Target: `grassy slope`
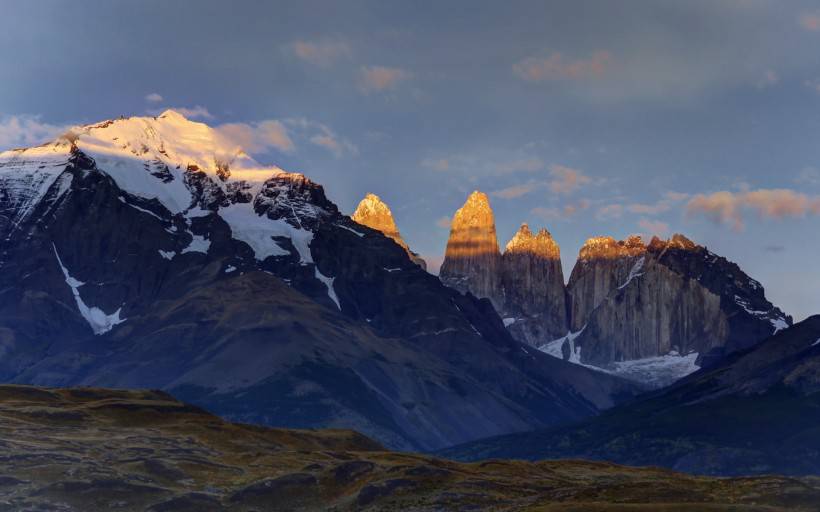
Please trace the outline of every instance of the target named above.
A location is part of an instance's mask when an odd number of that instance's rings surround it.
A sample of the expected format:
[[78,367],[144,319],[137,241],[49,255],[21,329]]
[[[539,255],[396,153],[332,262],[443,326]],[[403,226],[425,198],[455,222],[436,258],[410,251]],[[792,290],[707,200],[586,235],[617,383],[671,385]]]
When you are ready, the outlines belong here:
[[79,510],[241,510],[428,510],[477,508],[487,510],[675,510],[809,510],[820,501],[820,480],[777,477],[722,479],[688,476],[661,469],[636,469],[605,463],[574,461],[539,462],[497,461],[467,464],[421,455],[384,451],[380,446],[355,432],[338,430],[282,430],[231,424],[159,392],[117,391],[84,388],[63,390],[17,386],[0,386],[0,511],[36,508],[51,510],[58,502]]

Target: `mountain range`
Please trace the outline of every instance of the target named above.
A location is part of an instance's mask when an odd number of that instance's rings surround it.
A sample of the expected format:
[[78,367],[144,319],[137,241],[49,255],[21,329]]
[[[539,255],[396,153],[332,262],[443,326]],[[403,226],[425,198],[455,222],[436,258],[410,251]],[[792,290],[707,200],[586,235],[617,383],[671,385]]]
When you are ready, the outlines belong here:
[[457,292],[424,270],[390,225],[385,234],[364,224],[379,221],[366,206],[380,207],[371,197],[357,214],[363,225],[342,214],[320,185],[302,175],[260,165],[205,124],[190,121],[173,110],[154,117],[121,118],[73,128],[50,144],[0,153],[0,379],[7,382],[57,386],[93,386],[160,389],[233,420],[286,427],[352,427],[393,448],[432,450],[489,436],[550,426],[587,417],[637,395],[642,389],[629,381],[556,359],[512,338],[490,302]]
[[652,387],[661,387],[701,367],[712,365],[727,355],[753,345],[792,324],[792,319],[766,299],[762,285],[744,273],[739,266],[678,234],[665,241],[655,237],[647,244],[637,235],[620,242],[611,237],[591,237],[580,250],[578,259],[565,286],[558,244],[544,228],[534,235],[525,223],[500,253],[493,214],[486,193],[473,192],[453,217],[446,253],[440,273],[441,281],[455,289],[489,299],[504,320],[505,326],[515,338],[559,358],[627,377]]

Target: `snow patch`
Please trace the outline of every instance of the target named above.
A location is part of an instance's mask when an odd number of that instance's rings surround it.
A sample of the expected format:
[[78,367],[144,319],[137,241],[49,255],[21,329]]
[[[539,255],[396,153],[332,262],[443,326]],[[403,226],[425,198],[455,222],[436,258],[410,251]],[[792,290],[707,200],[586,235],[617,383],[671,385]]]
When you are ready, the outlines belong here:
[[184,253],[193,252],[198,252],[202,253],[207,254],[211,243],[210,241],[204,238],[204,236],[192,234],[192,242],[180,252]]
[[220,209],[219,214],[231,228],[233,238],[246,243],[253,249],[256,259],[261,261],[270,256],[286,256],[290,254],[275,241],[273,237],[282,237],[289,238],[299,254],[302,266],[313,262],[310,247],[314,233],[308,230],[294,227],[282,219],[274,220],[262,215],[257,214],[250,203],[237,203]]
[[172,251],[168,251],[158,250],[159,254],[165,259],[170,260],[172,260],[176,253]]
[[818,339],[818,340],[814,342],[811,346],[816,346],[820,344],[820,339]]
[[81,315],[90,325],[94,334],[99,335],[103,334],[111,330],[115,326],[125,321],[125,318],[120,318],[121,308],[119,308],[113,313],[109,315],[97,307],[88,307],[80,296],[79,289],[84,283],[72,277],[67,269],[63,264],[56,249],[56,245],[52,244],[56,258],[65,278],[65,281],[72,290],[78,309]]
[[355,230],[351,228],[340,224],[336,224],[337,227],[344,229],[353,233],[360,237],[364,237],[366,235],[365,234]]
[[775,329],[773,334],[775,334],[781,330],[787,329],[789,326],[787,322],[782,318],[776,318],[770,320],[772,325]]
[[225,268],[224,273],[229,273],[233,272],[237,270],[237,267],[233,266],[234,265],[229,265],[229,266]]
[[149,210],[145,209],[133,204],[129,203],[121,196],[118,197],[118,198],[120,202],[129,206],[137,210],[148,214],[160,220],[164,220],[164,219],[155,213]]
[[639,277],[644,274],[641,271],[645,262],[645,256],[641,256],[635,263],[631,269],[626,281],[618,287],[619,290],[625,288],[634,278]]
[[328,277],[322,274],[316,266],[315,271],[315,277],[326,285],[329,298],[335,303],[341,312],[341,308],[339,300],[333,287],[333,283],[336,277]]
[[516,318],[508,317],[503,319],[503,323],[505,327],[508,327],[516,322]]
[[646,384],[653,388],[659,388],[667,386],[680,379],[696,371],[700,368],[696,363],[699,354],[695,352],[685,355],[681,355],[674,350],[665,355],[634,360],[615,362],[610,372],[619,376]]
[[682,355],[674,350],[665,355],[640,359],[616,362],[606,367],[602,367],[582,363],[580,357],[582,347],[575,345],[575,339],[583,332],[584,328],[579,331],[569,333],[565,336],[547,343],[539,348],[542,352],[559,359],[563,359],[563,353],[562,348],[565,342],[569,343],[570,355],[569,362],[597,371],[618,376],[647,385],[652,388],[658,388],[666,386],[698,370],[699,366],[696,363],[698,352]]
[[549,342],[539,347],[541,351],[556,358],[563,359],[563,352],[562,348],[565,342],[569,343],[570,353],[569,363],[570,362],[600,370],[600,368],[582,364],[580,360],[580,353],[581,347],[575,345],[575,340],[584,330],[587,326],[583,326],[579,331],[573,332],[568,332],[566,336],[557,339]]

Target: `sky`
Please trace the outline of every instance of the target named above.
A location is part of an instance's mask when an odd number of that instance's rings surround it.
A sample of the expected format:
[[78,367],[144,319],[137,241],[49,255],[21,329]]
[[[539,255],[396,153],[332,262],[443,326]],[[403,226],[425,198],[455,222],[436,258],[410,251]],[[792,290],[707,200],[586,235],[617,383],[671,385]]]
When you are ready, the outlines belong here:
[[678,232],[734,261],[765,286],[768,298],[798,320],[820,311],[820,39],[820,6],[817,2],[761,0],[506,1],[213,1],[5,0],[0,45],[0,149],[42,143],[67,126],[125,115],[155,115],[168,107],[216,127],[240,140],[258,161],[301,172],[325,186],[328,196],[349,214],[368,191],[378,194],[391,207],[405,241],[436,269],[444,254],[450,217],[474,189],[490,195],[502,247],[522,222],[548,229],[560,245],[566,279],[584,240],[592,236],[669,235]]

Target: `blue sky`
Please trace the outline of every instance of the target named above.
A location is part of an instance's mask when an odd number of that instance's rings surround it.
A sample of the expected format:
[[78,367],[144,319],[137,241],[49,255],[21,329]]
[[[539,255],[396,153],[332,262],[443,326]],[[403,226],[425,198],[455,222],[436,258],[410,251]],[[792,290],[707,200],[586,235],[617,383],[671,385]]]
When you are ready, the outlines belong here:
[[304,173],[324,185],[330,197],[349,213],[366,192],[378,193],[391,207],[406,241],[436,266],[443,254],[447,236],[446,221],[474,188],[490,193],[502,245],[523,221],[550,230],[561,246],[567,277],[582,242],[590,236],[681,233],[735,261],[766,287],[769,298],[799,319],[820,311],[820,232],[820,6],[817,2],[752,0],[700,1],[431,2],[93,1],[8,1],[3,4],[4,31],[0,32],[0,147],[18,146],[38,141],[64,126],[123,115],[142,115],[171,107],[188,109],[189,116],[223,127],[244,140],[257,160]]

